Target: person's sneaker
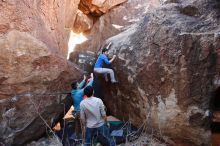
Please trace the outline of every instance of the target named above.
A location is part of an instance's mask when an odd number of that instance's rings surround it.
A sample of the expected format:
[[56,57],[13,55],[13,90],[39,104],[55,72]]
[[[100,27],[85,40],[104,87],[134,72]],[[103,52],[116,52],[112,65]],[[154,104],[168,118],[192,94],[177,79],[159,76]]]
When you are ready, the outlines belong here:
[[113,85],[114,84],[118,83],[118,81],[112,81]]

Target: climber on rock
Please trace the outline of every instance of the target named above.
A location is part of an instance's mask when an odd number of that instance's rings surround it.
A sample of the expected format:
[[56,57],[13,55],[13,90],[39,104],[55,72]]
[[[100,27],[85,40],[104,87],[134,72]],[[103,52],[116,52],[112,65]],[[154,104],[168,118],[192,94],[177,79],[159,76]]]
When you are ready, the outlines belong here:
[[102,100],[99,98],[93,96],[94,90],[92,86],[87,86],[84,91],[84,93],[88,98],[80,103],[80,117],[83,125],[86,129],[85,138],[85,142],[84,146],[92,146],[93,140],[92,142],[94,134],[102,135],[102,137],[106,140],[107,144],[105,145],[110,146],[116,146],[115,142],[114,141],[110,135],[110,133],[109,129],[105,123],[107,120],[105,109],[105,107]]
[[[83,86],[85,85],[86,81],[86,77],[84,74],[84,77],[82,81],[81,80],[80,85],[78,82],[74,82],[70,85],[72,86],[71,95],[74,105],[74,108],[73,115],[75,118],[75,129],[77,137],[79,138],[80,128],[81,127],[80,122],[80,104],[84,97],[83,98],[84,94],[84,90]],[[88,86],[92,86],[93,82],[93,75],[91,72],[91,77],[88,83],[85,87]]]
[[97,73],[104,74],[105,80],[108,81],[108,74],[110,74],[111,82],[113,83],[117,83],[116,79],[115,78],[114,71],[112,69],[108,68],[103,68],[103,65],[106,64],[108,65],[112,63],[116,57],[116,55],[113,55],[113,58],[110,60],[109,61],[107,57],[108,53],[108,50],[111,44],[111,42],[110,42],[107,47],[105,47],[102,51],[102,52],[99,56],[95,64],[94,68],[94,72]]

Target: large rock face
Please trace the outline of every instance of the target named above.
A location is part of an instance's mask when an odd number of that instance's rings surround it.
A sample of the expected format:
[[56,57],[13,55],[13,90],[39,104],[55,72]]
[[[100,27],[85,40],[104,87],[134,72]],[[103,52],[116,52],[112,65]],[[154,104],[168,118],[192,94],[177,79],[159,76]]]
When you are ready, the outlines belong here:
[[[81,71],[78,69],[71,63],[66,60],[68,39],[70,30],[66,29],[69,26],[73,26],[78,7],[79,0],[73,1],[67,1],[63,2],[62,0],[51,1],[41,0],[30,1],[12,0],[6,1],[4,0],[0,2],[1,15],[0,20],[0,82],[1,86],[0,91],[0,145],[22,145],[31,140],[39,138],[45,131],[48,128],[63,115],[72,103],[70,97],[66,98],[66,92],[70,92],[70,83],[80,77]],[[70,11],[64,11],[65,9]]]
[[[214,6],[218,4],[213,2],[206,3],[193,1],[193,3],[186,3],[189,5],[171,4],[165,5],[154,13],[147,15],[140,24],[134,26],[130,29],[110,39],[113,43],[113,48],[112,52],[116,53],[118,57],[114,65],[120,84],[115,87],[112,85],[106,87],[111,88],[115,91],[107,94],[105,100],[112,112],[119,117],[123,117],[132,121],[140,126],[143,122],[151,123],[152,127],[157,129],[161,132],[170,136],[174,139],[177,138],[184,139],[192,142],[196,145],[209,145],[210,141],[209,121],[207,115],[209,108],[210,101],[212,93],[215,89],[214,83],[216,73],[220,70],[216,67],[218,63],[217,59],[219,46],[218,32],[219,28],[217,24],[219,23],[218,15],[216,15],[219,10]],[[213,13],[208,15],[201,10],[206,9],[212,10]],[[197,14],[192,16],[190,12],[199,10]]]
[[[0,38],[0,45],[2,51],[0,55],[1,67],[0,81],[1,86],[0,91],[0,114],[1,112],[0,125],[0,139],[7,145],[20,145],[29,140],[38,138],[43,134],[45,130],[44,126],[47,127],[46,123],[50,124],[62,113],[64,105],[59,105],[64,98],[66,93],[70,92],[70,86],[71,82],[79,77],[80,73],[75,66],[68,62],[63,58],[50,52],[46,45],[35,38],[28,33],[16,31],[11,31]],[[21,136],[26,137],[21,139]],[[71,100],[67,102],[71,102]]]
[[[210,145],[209,119],[208,114],[209,106],[212,93],[219,85],[218,75],[219,69],[218,57],[220,44],[219,41],[219,4],[217,1],[182,1],[163,1],[162,7],[147,15],[140,22],[134,25],[127,30],[107,40],[114,42],[110,54],[116,54],[117,58],[113,64],[119,83],[118,85],[112,85],[107,83],[103,83],[104,91],[104,99],[110,112],[122,119],[126,119],[139,126],[145,123],[151,128],[163,135],[167,135],[174,140],[180,139],[191,142],[195,145]],[[95,50],[89,47],[86,49]]]

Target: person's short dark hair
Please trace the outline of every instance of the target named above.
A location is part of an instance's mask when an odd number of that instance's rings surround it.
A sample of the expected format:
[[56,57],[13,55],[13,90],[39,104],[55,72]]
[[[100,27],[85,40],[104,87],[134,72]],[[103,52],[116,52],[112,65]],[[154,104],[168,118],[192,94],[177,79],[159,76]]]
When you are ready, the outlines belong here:
[[92,86],[87,86],[84,90],[84,95],[88,96],[86,97],[90,97],[94,94],[93,93],[94,90]]
[[75,89],[73,90],[77,89],[77,82],[73,82],[71,85],[72,89]]
[[105,52],[109,50],[105,47],[102,51],[103,54]]

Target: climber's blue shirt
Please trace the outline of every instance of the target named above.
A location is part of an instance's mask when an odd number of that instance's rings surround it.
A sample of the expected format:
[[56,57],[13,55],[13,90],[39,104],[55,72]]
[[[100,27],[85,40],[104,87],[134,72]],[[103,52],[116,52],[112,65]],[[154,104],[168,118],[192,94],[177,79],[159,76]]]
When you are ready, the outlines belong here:
[[106,55],[104,54],[100,54],[95,64],[94,68],[102,68],[104,63],[106,64],[110,64],[110,63]]
[[[78,89],[72,90],[71,92],[71,96],[73,100],[74,104],[74,111],[79,112],[80,110],[80,103],[83,99],[84,94],[84,90],[83,85],[85,84],[85,80],[84,80],[80,82]],[[92,78],[86,86],[92,86],[93,82],[93,80]]]

